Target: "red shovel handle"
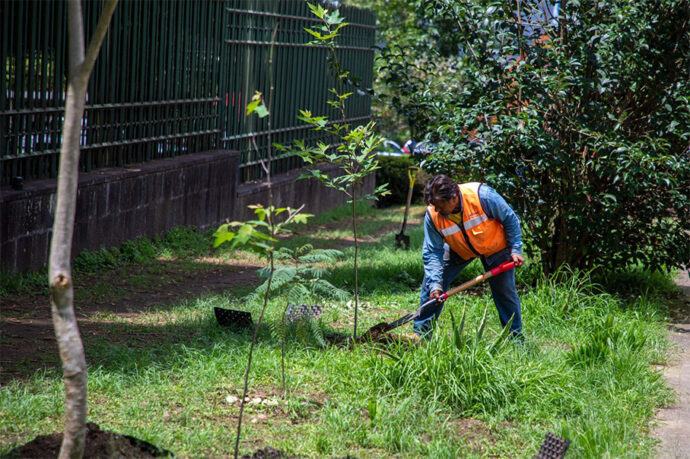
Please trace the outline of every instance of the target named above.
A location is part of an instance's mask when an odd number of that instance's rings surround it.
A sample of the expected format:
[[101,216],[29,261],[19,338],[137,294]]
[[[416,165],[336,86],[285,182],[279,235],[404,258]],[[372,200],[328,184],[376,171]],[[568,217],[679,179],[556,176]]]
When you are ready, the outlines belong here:
[[519,266],[513,261],[506,261],[497,267],[490,270],[491,276],[495,276],[499,274],[510,270],[516,268],[514,267]]
[[471,280],[468,281],[459,286],[455,287],[444,293],[439,298],[440,301],[444,301],[449,297],[469,288],[491,277],[515,268],[518,264],[511,260],[503,263],[495,268],[480,275]]
[[421,305],[415,314],[409,314],[398,320],[390,324],[387,330],[391,330],[409,321],[414,319],[420,315],[424,309],[439,302],[443,302],[448,298],[489,278],[522,265],[511,260],[503,263],[495,268],[480,275],[446,292],[440,294],[437,299],[431,299]]

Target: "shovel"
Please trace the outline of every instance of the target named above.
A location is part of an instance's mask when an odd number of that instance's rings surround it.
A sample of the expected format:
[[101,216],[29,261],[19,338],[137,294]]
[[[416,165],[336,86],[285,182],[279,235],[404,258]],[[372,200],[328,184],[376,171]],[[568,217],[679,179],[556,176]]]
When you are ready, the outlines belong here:
[[445,300],[450,297],[475,285],[501,273],[511,270],[518,266],[514,261],[506,261],[497,267],[490,270],[440,295],[439,299],[432,299],[426,302],[419,307],[416,312],[408,314],[390,323],[382,322],[372,327],[357,339],[358,342],[373,340],[380,335],[390,331],[415,319],[420,316],[425,309]]
[[408,213],[411,202],[415,180],[420,168],[415,166],[410,166],[408,169],[409,187],[403,221],[400,232],[396,235],[395,240],[396,247],[399,248],[409,249],[410,241],[409,236],[404,234],[406,228]]

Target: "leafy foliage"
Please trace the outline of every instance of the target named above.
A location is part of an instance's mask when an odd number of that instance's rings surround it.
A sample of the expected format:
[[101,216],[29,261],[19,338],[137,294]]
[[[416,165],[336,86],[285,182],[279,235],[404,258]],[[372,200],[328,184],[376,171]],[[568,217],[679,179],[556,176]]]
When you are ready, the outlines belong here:
[[[428,94],[455,91],[458,85],[456,56],[458,47],[453,21],[448,18],[437,17],[432,20],[425,16],[426,0],[351,0],[347,3],[376,10],[378,26],[375,65],[374,100],[372,111],[378,126],[386,135],[403,141],[409,138],[419,140],[424,136],[433,116],[433,100]],[[400,132],[409,129],[409,133]]]
[[296,141],[301,158],[309,165],[321,162],[326,162],[337,165],[344,174],[332,178],[318,169],[311,169],[306,177],[315,177],[327,186],[342,192],[355,202],[358,198],[373,199],[388,193],[385,184],[378,186],[372,194],[357,196],[357,188],[366,177],[378,169],[378,161],[374,151],[384,140],[374,132],[374,122],[354,127],[346,122],[346,102],[353,92],[345,92],[347,87],[352,86],[349,71],[342,69],[336,51],[336,39],[341,29],[347,25],[337,9],[330,12],[321,6],[309,4],[310,9],[323,24],[312,29],[306,29],[316,40],[310,44],[328,47],[329,51],[328,62],[336,78],[337,87],[328,90],[332,96],[328,103],[339,111],[341,121],[330,122],[327,117],[314,115],[308,110],[300,110],[299,119],[313,126],[315,130],[323,130],[332,135],[336,141],[334,148],[323,142],[318,142],[316,146],[308,146],[300,141]]
[[[226,242],[233,248],[244,246],[249,250],[264,256],[270,256],[275,250],[276,237],[280,234],[287,232],[291,223],[305,223],[313,215],[300,212],[303,208],[293,209],[289,207],[277,208],[273,206],[265,207],[259,204],[247,206],[256,213],[257,219],[244,222],[233,221],[221,225],[214,234],[214,248]],[[279,221],[277,217],[286,212],[286,220]]]
[[538,2],[481,1],[471,2],[439,0],[425,3],[424,17],[431,22],[453,20],[458,45],[457,66],[461,83],[455,92],[423,92],[422,102],[434,108],[427,136],[441,143],[424,166],[432,172],[447,172],[463,181],[486,181],[503,192],[520,212],[538,250],[546,273],[566,263],[584,270],[597,265],[618,269],[636,261],[652,268],[677,265],[690,259],[690,70],[690,3],[686,0],[600,2],[592,0],[564,2],[558,20],[548,18]]
[[[334,263],[343,256],[342,252],[332,249],[314,249],[310,243],[293,249],[281,246],[275,253],[275,259],[289,264],[277,266],[274,270],[271,288],[274,295],[284,297],[288,303],[299,303],[315,298],[331,297],[340,300],[344,300],[348,297],[348,293],[336,287],[323,278],[329,271],[322,265]],[[266,281],[248,296],[248,301],[254,301],[264,296],[268,281]],[[260,275],[267,277],[269,273],[267,268],[260,270]]]

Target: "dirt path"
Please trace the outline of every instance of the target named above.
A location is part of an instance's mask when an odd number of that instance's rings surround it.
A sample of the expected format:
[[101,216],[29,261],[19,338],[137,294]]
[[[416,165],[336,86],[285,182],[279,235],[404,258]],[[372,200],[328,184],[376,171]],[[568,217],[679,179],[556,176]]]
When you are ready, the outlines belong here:
[[659,424],[655,431],[655,435],[661,442],[658,451],[658,458],[690,458],[690,279],[687,271],[683,271],[676,280],[676,284],[683,290],[684,294],[678,309],[672,316],[675,323],[669,325],[670,339],[679,346],[680,352],[676,360],[664,369],[664,375],[669,385],[678,395],[676,403],[659,411],[657,417]]

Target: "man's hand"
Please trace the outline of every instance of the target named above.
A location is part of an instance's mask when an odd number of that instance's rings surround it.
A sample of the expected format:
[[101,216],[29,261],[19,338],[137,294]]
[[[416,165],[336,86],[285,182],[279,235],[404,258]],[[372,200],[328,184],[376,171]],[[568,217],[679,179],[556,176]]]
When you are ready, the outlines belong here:
[[432,299],[436,300],[443,303],[444,299],[440,297],[443,293],[443,291],[439,290],[435,290],[430,293],[430,299]]
[[518,254],[512,254],[511,257],[512,257],[512,261],[517,265],[515,266],[521,266],[524,262],[524,258],[522,255]]

